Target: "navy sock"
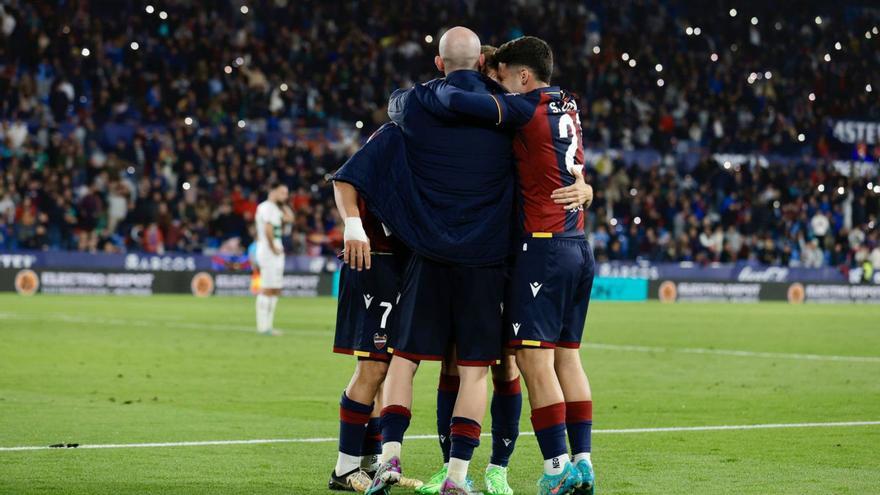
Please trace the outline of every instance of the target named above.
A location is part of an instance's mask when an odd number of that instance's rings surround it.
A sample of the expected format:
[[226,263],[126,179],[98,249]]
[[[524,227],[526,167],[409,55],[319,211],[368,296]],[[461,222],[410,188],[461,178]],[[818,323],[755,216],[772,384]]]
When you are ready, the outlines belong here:
[[450,428],[454,406],[457,398],[460,382],[459,376],[441,374],[438,386],[437,395],[437,430],[444,463],[448,463],[450,455],[451,442],[450,433]]
[[591,449],[592,411],[592,401],[566,402],[566,424],[570,443],[573,454],[590,453]]
[[382,443],[393,442],[402,442],[404,434],[410,423],[411,415],[410,410],[405,407],[397,405],[390,405],[382,409],[380,422],[381,428]]
[[450,457],[467,461],[472,459],[474,449],[480,444],[481,425],[477,422],[468,418],[458,417],[453,417],[451,421],[451,440]]
[[566,412],[566,408],[565,403],[552,404],[552,405],[537,409],[532,409],[531,421],[544,459],[547,460],[555,458],[568,453],[566,442],[566,428],[565,424]]
[[491,405],[492,429],[492,451],[490,463],[498,466],[507,467],[519,434],[519,423],[522,407],[522,399],[520,379],[517,378],[511,381],[494,381],[494,390]]
[[381,444],[381,437],[380,418],[376,417],[370,417],[366,427],[366,432],[363,444],[362,453],[363,456],[376,455],[380,455],[382,451]]
[[372,405],[363,404],[349,399],[344,392],[340,401],[340,418],[339,451],[345,454],[353,456],[361,456],[366,431],[366,427],[372,410]]

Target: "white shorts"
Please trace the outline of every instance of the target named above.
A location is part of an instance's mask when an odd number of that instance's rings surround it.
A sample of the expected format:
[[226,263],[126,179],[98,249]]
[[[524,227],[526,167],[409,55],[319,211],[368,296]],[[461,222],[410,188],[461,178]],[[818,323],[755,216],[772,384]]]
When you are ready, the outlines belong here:
[[285,260],[283,255],[281,256],[267,255],[269,256],[259,256],[257,261],[260,272],[260,278],[261,288],[272,289],[281,289],[283,286],[283,281]]

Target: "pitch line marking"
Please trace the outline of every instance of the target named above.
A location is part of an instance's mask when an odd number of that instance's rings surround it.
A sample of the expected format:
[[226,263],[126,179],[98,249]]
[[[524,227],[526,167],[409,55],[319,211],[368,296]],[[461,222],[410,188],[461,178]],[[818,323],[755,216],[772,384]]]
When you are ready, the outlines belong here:
[[584,347],[597,349],[627,351],[654,353],[675,352],[675,353],[719,355],[741,357],[748,357],[818,361],[855,362],[863,362],[880,363],[880,357],[874,356],[853,356],[833,355],[790,353],[766,352],[723,349],[693,348],[683,348],[651,346],[604,344],[600,343],[585,343]]
[[[790,353],[767,352],[723,349],[695,348],[683,348],[652,346],[628,345],[593,343],[583,343],[583,347],[600,350],[629,351],[635,352],[658,353],[673,352],[687,354],[702,354],[744,357],[816,361],[880,363],[880,356],[854,356]],[[231,325],[184,322],[168,319],[145,318],[137,320],[131,320],[119,318],[92,318],[60,313],[41,315],[21,315],[0,312],[0,319],[53,320],[75,323],[120,325],[125,326],[183,328],[198,330],[233,331],[255,333],[255,329],[248,327]],[[291,330],[290,333],[313,334],[318,333],[311,330]]]
[[[279,444],[304,443],[327,443],[339,441],[337,437],[325,437],[321,438],[292,438],[266,439],[166,442],[137,443],[119,444],[82,444],[74,448],[58,448],[46,446],[26,446],[0,447],[0,452],[50,450],[115,449],[132,448],[190,447],[195,446],[244,445]],[[771,429],[849,427],[880,426],[880,421],[851,421],[845,422],[776,423],[743,425],[721,425],[616,429],[602,429],[592,430],[596,434],[620,434],[692,432]],[[406,440],[436,440],[436,435],[430,435],[410,435],[405,437]],[[533,431],[520,432],[520,436],[535,436]],[[491,437],[490,433],[483,433],[481,437]]]

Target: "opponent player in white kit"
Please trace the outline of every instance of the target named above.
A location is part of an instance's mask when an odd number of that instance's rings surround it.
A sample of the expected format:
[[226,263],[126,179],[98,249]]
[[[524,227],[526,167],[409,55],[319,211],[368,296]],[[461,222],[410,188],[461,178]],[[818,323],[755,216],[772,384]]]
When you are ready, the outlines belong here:
[[285,258],[282,240],[282,227],[285,222],[291,224],[293,220],[293,214],[287,204],[289,193],[287,186],[279,183],[273,183],[270,187],[267,199],[258,205],[255,216],[257,239],[256,257],[261,279],[261,290],[256,299],[257,331],[262,335],[281,335],[273,327],[274,314],[278,296],[282,293]]

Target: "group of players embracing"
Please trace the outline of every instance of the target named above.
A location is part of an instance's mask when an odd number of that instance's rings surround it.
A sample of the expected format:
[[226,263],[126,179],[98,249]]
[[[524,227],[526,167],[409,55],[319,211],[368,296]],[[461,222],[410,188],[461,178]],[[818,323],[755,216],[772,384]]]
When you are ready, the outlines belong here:
[[492,456],[485,474],[485,494],[510,495],[506,469],[517,439],[522,404],[520,372],[528,386],[532,425],[544,460],[538,494],[593,494],[595,482],[591,458],[592,397],[579,352],[594,274],[594,259],[584,234],[584,209],[592,200],[592,190],[583,179],[584,154],[577,101],[570,93],[550,84],[554,60],[547,42],[527,35],[495,48],[481,45],[476,33],[458,26],[442,35],[434,65],[447,76],[391,94],[388,122],[333,176],[336,201],[346,226],[334,352],[357,356],[357,367],[340,400],[339,454],[328,488],[386,495],[393,485],[413,482],[403,476],[402,443],[411,418],[414,375],[423,359],[442,362],[437,393],[437,431],[445,464],[416,492],[463,495],[473,490],[467,468],[481,437],[481,423],[487,408],[487,376],[491,367],[494,385],[491,407]]

